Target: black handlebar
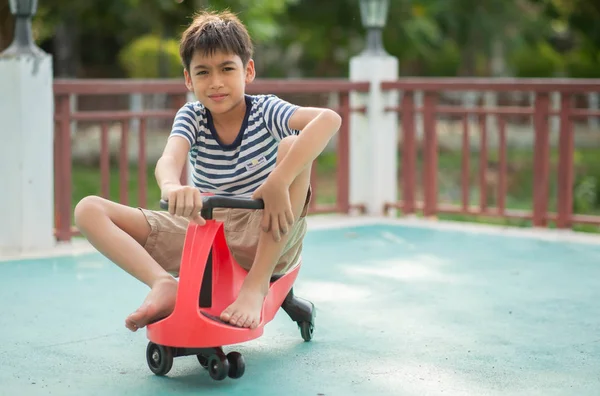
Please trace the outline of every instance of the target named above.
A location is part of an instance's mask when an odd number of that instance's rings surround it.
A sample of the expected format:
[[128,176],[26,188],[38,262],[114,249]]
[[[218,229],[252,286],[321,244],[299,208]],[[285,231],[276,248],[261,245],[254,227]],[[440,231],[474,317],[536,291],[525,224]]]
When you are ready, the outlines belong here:
[[[261,199],[238,198],[221,196],[214,195],[216,196],[208,196],[202,197],[202,205],[201,216],[206,219],[212,219],[212,210],[216,208],[227,208],[250,209],[264,209],[264,201]],[[168,210],[168,201],[160,199],[160,208],[164,210]]]

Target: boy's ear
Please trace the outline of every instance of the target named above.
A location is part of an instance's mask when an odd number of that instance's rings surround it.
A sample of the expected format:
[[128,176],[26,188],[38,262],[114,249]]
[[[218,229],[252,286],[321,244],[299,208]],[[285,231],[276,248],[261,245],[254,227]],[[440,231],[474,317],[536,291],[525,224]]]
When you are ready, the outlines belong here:
[[247,63],[246,68],[246,76],[245,81],[246,83],[250,83],[254,80],[256,75],[254,62],[251,58]]
[[185,84],[187,88],[190,92],[193,92],[193,87],[190,74],[189,73],[187,69],[188,68],[184,68],[184,72]]

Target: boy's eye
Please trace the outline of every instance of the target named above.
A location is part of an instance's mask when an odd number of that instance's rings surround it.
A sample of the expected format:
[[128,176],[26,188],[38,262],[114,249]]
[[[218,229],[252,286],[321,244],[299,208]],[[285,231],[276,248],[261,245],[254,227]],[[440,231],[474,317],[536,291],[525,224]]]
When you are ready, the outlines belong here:
[[207,74],[207,71],[200,71],[195,75],[202,75]]
[[235,69],[231,67],[230,67],[225,67],[224,70],[227,71],[231,71]]

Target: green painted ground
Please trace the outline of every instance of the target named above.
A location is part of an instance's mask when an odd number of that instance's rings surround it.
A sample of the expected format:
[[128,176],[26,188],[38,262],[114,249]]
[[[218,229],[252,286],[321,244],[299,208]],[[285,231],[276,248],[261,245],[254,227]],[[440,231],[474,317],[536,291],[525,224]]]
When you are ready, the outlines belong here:
[[269,326],[261,339],[235,347],[245,355],[247,369],[243,379],[214,382],[193,357],[177,358],[168,377],[154,377],[145,363],[146,333],[131,334],[123,327],[123,320],[142,300],[147,290],[99,255],[0,263],[0,335],[2,342],[0,349],[0,394],[11,395],[341,395],[600,395],[600,245],[555,243],[499,236],[394,226],[366,226],[348,229],[311,231],[306,239],[305,262],[296,287],[297,294],[313,301],[319,308],[314,342],[304,344],[296,327],[282,311]]

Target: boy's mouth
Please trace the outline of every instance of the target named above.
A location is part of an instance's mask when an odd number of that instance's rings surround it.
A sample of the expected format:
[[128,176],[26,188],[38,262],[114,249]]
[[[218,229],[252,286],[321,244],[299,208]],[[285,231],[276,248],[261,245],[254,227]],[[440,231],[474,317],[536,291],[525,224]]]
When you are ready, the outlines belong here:
[[226,94],[217,94],[213,95],[209,95],[209,98],[214,101],[219,102],[224,100],[227,96]]

